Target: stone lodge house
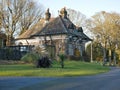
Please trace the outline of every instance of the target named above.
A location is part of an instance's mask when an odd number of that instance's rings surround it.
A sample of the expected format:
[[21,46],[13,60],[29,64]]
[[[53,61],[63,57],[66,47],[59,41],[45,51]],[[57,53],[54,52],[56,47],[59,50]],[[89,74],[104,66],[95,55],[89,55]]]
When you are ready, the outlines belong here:
[[60,53],[63,53],[68,56],[81,57],[82,57],[84,52],[85,52],[85,46],[86,42],[91,41],[91,40],[88,36],[83,33],[83,31],[82,27],[78,27],[73,24],[68,17],[67,12],[65,8],[62,8],[59,15],[55,18],[51,18],[51,14],[48,9],[45,14],[45,18],[40,20],[36,25],[29,30],[28,30],[17,38],[16,40],[16,44],[28,45],[41,46],[48,46],[48,52],[52,52],[51,53],[52,56],[56,56]]

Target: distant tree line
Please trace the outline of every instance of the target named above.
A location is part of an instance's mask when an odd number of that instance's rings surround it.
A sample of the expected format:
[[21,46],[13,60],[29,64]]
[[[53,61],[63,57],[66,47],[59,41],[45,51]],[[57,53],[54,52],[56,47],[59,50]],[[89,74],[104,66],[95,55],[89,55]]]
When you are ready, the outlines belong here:
[[115,12],[108,12],[102,11],[98,13],[97,13],[90,18],[87,23],[88,24],[87,26],[90,31],[91,29],[91,31],[93,34],[94,42],[95,42],[99,45],[100,45],[103,52],[103,61],[105,64],[106,60],[107,58],[107,61],[108,59],[110,66],[113,61],[115,65],[117,61],[116,60],[118,55],[119,57],[120,43],[120,14]]
[[[108,12],[102,11],[97,13],[89,18],[86,18],[86,16],[80,12],[72,9],[68,9],[69,19],[70,17],[71,21],[78,26],[82,26],[84,28],[84,32],[88,35],[91,35],[91,39],[93,39],[93,50],[94,58],[92,59],[97,60],[103,60],[103,64],[104,62],[105,64],[106,60],[110,62],[108,63],[111,64],[112,62],[116,63],[120,56],[120,46],[119,48],[120,44],[120,14],[115,12]],[[90,57],[90,48],[91,48],[89,44],[87,52],[89,52],[88,54]]]

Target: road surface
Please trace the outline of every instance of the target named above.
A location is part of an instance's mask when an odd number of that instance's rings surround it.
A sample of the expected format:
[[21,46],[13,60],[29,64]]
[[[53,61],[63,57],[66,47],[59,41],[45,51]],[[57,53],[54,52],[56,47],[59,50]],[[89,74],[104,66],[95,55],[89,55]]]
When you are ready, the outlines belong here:
[[110,72],[98,75],[90,76],[71,77],[51,78],[34,77],[0,77],[0,90],[120,90],[120,68],[112,68]]

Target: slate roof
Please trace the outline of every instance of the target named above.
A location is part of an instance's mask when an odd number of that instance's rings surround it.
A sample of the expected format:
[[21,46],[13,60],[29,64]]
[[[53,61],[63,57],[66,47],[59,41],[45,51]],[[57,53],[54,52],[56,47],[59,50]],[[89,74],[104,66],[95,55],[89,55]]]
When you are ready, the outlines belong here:
[[[33,35],[41,31],[44,26],[45,19],[41,19],[40,21],[33,26],[28,30],[25,30],[27,31],[22,34],[17,38],[15,39],[30,39],[32,35]],[[54,18],[51,18],[51,22],[53,19]]]
[[49,35],[63,34],[67,34],[68,31],[67,30],[64,24],[63,23],[62,19],[60,18],[62,17],[58,17],[56,18],[52,21],[46,24],[44,28],[43,26],[43,29],[39,32],[32,36],[37,36],[46,35],[44,34]]
[[79,31],[76,26],[67,18],[63,18],[60,16],[59,16],[47,24],[45,25],[47,26],[43,27],[43,29],[39,32],[38,32],[35,34],[31,36],[37,36],[52,35],[65,34],[70,35],[74,35],[80,37],[85,40],[90,41],[91,39],[83,33],[83,30],[81,26]]
[[81,37],[81,38],[86,40],[89,41],[91,40],[89,37],[84,34],[82,28],[78,31],[77,27],[67,18],[64,18],[60,16],[57,17],[53,19],[52,17],[52,21],[51,19],[48,24],[47,22],[45,26],[44,23],[44,19],[42,22],[42,20],[38,23],[37,24],[34,28],[32,28],[29,30],[28,30],[20,36],[19,35],[19,39],[25,39],[25,38],[29,39],[33,37],[39,36],[50,35],[67,34],[68,36],[68,34],[71,35],[75,35]]

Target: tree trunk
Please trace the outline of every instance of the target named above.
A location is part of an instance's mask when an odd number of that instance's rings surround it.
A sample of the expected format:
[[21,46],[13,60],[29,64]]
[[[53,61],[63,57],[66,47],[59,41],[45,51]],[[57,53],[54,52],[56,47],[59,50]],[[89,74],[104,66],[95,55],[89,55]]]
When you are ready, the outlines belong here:
[[106,46],[107,42],[105,40],[104,44],[103,51],[104,56],[103,54],[103,67],[105,65],[107,61],[106,54]]
[[103,67],[105,65],[107,60],[106,57],[106,48],[103,47]]
[[6,46],[8,46],[12,45],[12,37],[9,35],[7,35]]
[[116,54],[115,50],[113,54],[114,66],[116,65]]

